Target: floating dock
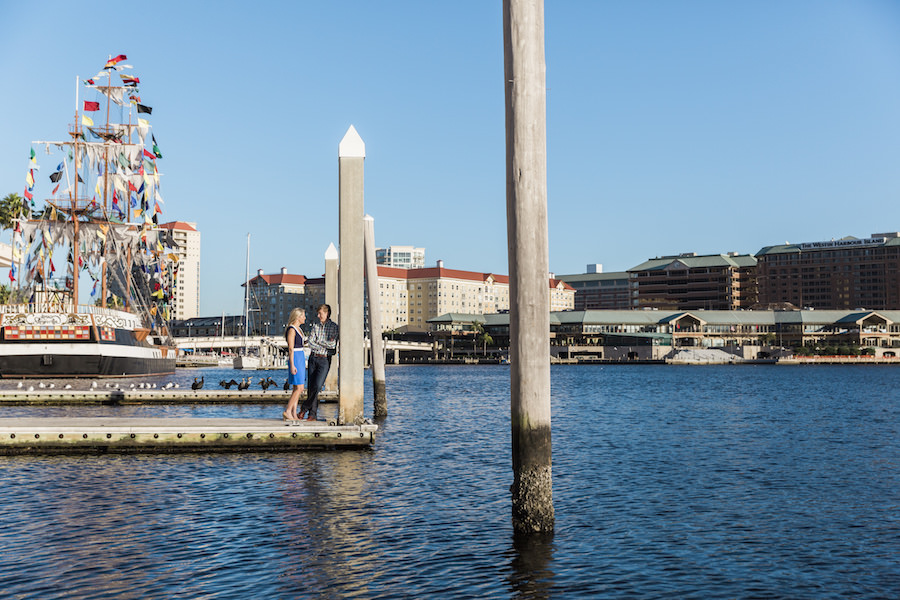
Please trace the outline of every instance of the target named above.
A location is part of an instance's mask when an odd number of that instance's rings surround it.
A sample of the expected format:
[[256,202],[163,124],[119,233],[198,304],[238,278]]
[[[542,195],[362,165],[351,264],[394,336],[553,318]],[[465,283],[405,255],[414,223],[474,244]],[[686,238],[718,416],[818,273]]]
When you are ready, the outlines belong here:
[[108,452],[141,453],[266,451],[294,451],[319,448],[367,448],[374,444],[377,425],[366,423],[359,425],[334,425],[324,421],[307,421],[287,422],[271,419],[203,418],[16,418],[0,419],[0,454],[55,454]]
[[[92,405],[189,404],[285,404],[291,393],[280,390],[271,390],[264,392],[260,390],[200,390],[194,391],[187,389],[117,389],[67,390],[56,388],[54,389],[36,389],[32,391],[24,389],[0,390],[0,406],[9,405]],[[336,402],[339,396],[334,392],[329,393],[323,390],[319,395],[320,402]]]

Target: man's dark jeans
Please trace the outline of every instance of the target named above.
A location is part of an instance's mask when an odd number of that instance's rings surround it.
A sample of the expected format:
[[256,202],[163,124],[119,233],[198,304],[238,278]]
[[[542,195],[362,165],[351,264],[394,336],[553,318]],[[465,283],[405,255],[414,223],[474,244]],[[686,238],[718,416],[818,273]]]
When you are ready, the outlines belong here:
[[308,412],[307,418],[317,418],[318,402],[318,395],[325,382],[330,366],[330,358],[321,356],[311,355],[308,361],[307,392],[307,398],[302,405],[301,412]]

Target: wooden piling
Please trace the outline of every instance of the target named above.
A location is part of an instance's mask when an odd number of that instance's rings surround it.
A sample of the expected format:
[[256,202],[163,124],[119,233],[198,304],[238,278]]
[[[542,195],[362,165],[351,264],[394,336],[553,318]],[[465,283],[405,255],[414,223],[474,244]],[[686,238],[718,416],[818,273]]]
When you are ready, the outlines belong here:
[[512,458],[514,478],[511,490],[513,527],[518,532],[548,532],[554,529],[554,512],[552,499],[549,322],[549,263],[546,176],[546,108],[543,0],[503,0],[506,127],[507,218],[510,280],[510,339]]
[[374,408],[373,417],[382,418],[387,416],[386,386],[384,346],[382,333],[381,310],[378,286],[378,274],[375,253],[374,230],[374,220],[371,216],[365,215],[364,222],[365,268],[367,285],[368,314],[371,360],[371,369],[373,381]]

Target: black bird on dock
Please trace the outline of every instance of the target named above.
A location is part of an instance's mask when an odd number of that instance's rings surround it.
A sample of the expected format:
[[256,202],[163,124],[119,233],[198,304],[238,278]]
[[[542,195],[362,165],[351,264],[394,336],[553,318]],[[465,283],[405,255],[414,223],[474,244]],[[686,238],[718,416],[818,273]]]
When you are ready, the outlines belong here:
[[236,386],[239,383],[232,378],[231,380],[226,382],[224,380],[219,382],[219,385],[226,389],[230,390],[232,386]]
[[270,380],[264,379],[259,380],[259,384],[262,388],[265,393],[271,385]]
[[283,386],[283,390],[286,391],[290,390],[289,379],[286,379]]
[[229,383],[223,380],[222,379],[219,383],[220,387],[227,389],[228,389],[229,385]]
[[248,389],[250,386],[250,381],[247,380],[247,378],[242,378],[242,380],[238,385],[238,390],[242,391]]
[[191,385],[192,390],[196,391],[202,388],[204,384],[204,377],[201,377],[199,381],[195,377],[193,382]]

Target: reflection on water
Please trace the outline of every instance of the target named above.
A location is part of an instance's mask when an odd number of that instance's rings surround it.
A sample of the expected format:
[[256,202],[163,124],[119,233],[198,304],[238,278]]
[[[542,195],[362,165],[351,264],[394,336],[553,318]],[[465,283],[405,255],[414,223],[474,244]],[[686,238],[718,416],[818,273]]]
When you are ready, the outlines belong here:
[[[0,515],[0,585],[5,597],[52,598],[193,597],[361,598],[784,597],[890,598],[900,586],[900,512],[900,410],[895,399],[900,370],[875,367],[672,367],[645,365],[552,368],[555,535],[519,537],[511,528],[508,370],[502,367],[388,367],[389,413],[373,450],[235,454],[0,457],[4,510]],[[180,406],[4,407],[5,416],[51,414],[277,418],[281,408],[268,405]]]
[[513,536],[512,552],[509,553],[511,568],[509,579],[510,588],[515,598],[549,598],[553,579],[552,566],[554,533],[546,533],[527,535],[516,532]]

